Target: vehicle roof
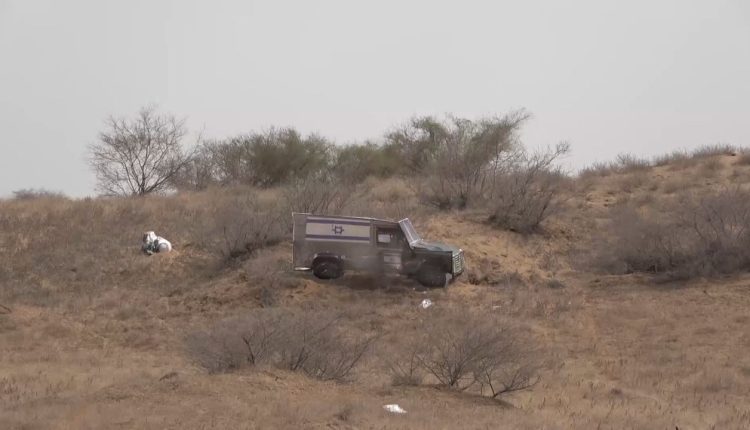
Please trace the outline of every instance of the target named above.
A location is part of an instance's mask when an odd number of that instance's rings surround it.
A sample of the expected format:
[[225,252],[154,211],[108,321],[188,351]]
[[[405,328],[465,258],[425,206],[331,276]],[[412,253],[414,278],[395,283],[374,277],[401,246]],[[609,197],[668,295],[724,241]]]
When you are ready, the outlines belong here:
[[302,213],[298,213],[305,215],[314,217],[327,218],[348,219],[359,220],[374,221],[388,223],[396,223],[400,222],[398,221],[369,217],[349,216],[341,215],[326,215],[320,214]]

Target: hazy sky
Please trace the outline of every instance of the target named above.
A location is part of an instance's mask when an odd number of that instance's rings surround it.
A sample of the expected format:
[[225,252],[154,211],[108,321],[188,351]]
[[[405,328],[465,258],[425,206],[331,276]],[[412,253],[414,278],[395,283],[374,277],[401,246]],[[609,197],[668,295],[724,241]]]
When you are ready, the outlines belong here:
[[187,117],[191,131],[203,130],[206,137],[221,137],[275,125],[293,125],[305,133],[317,131],[342,143],[376,137],[414,114],[452,113],[473,117],[524,107],[535,116],[522,135],[531,147],[569,140],[574,151],[568,162],[575,167],[626,152],[647,155],[718,142],[750,146],[750,0],[650,1],[328,1],[68,1],[0,0],[0,197],[20,188],[42,187],[78,196],[93,194],[94,178],[85,161],[86,146],[95,141],[106,115],[132,115],[143,105],[155,103],[163,110]]

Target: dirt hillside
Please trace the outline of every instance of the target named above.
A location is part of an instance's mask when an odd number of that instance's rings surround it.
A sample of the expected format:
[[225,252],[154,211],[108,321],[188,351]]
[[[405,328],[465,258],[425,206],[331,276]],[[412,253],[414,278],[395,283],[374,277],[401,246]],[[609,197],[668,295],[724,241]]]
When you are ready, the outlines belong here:
[[[557,211],[536,234],[524,235],[492,227],[482,211],[418,212],[411,216],[423,237],[460,246],[466,253],[467,271],[446,289],[424,290],[409,279],[380,280],[354,273],[335,281],[321,281],[307,274],[290,272],[291,245],[287,240],[228,263],[204,243],[213,230],[201,230],[213,217],[210,210],[222,196],[209,193],[138,199],[99,199],[75,201],[56,198],[0,202],[0,427],[9,429],[230,428],[453,429],[457,428],[572,429],[731,429],[750,428],[750,276],[745,272],[671,278],[648,272],[600,270],[592,253],[597,239],[609,237],[613,210],[628,203],[650,214],[686,192],[709,196],[725,188],[750,186],[750,166],[742,155],[721,154],[633,167],[594,170],[573,180]],[[222,320],[264,308],[331,310],[342,314],[354,333],[377,334],[378,340],[347,382],[322,381],[275,367],[249,367],[214,374],[201,367],[187,350],[185,338]],[[429,379],[417,386],[394,385],[380,358],[409,343],[405,333],[419,329],[430,313],[445,309],[468,315],[494,314],[521,327],[538,356],[538,381],[532,388],[492,399],[473,389],[460,392],[441,388]],[[139,253],[139,237],[144,230],[154,230],[173,241],[175,252],[147,257]],[[408,413],[392,414],[382,406],[396,403]],[[433,300],[430,308],[419,307],[424,298]]]

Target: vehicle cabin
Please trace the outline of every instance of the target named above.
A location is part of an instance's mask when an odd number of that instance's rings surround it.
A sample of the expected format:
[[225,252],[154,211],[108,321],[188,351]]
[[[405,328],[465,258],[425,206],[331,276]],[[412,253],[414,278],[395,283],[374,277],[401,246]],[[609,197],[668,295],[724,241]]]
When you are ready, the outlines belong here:
[[377,273],[396,273],[416,278],[423,285],[432,287],[444,286],[464,271],[464,258],[463,251],[456,247],[436,242],[425,241],[419,236],[408,218],[397,222],[373,218],[359,217],[315,215],[304,213],[293,213],[293,262],[295,270],[312,271],[315,276],[322,279],[334,279],[343,275],[346,270],[367,271]]

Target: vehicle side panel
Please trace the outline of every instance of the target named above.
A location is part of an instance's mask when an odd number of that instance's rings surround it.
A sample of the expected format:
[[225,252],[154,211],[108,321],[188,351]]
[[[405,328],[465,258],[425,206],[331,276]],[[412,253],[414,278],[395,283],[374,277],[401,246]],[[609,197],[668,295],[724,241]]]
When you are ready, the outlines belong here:
[[294,214],[293,257],[295,269],[301,269],[310,268],[316,256],[325,255],[341,257],[346,268],[357,269],[361,270],[371,268],[375,263],[373,253],[373,234],[372,221],[365,219],[338,217],[316,216],[305,214]]

